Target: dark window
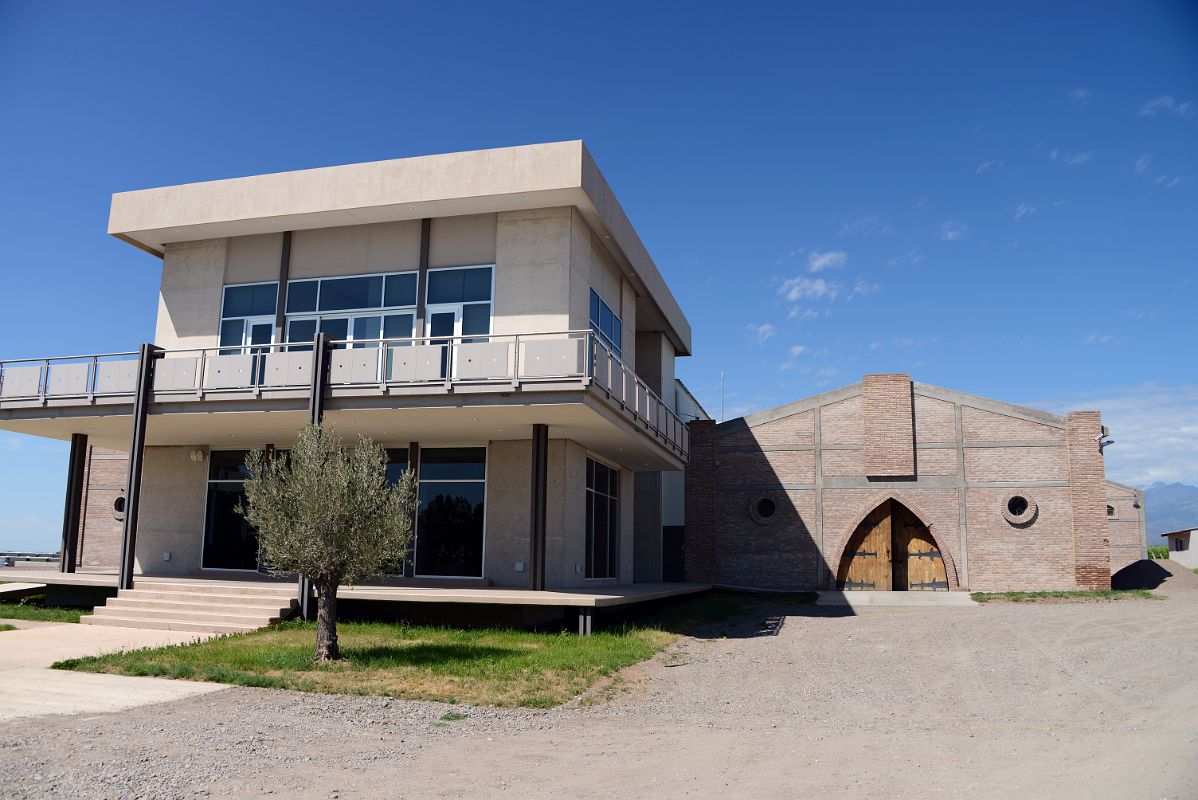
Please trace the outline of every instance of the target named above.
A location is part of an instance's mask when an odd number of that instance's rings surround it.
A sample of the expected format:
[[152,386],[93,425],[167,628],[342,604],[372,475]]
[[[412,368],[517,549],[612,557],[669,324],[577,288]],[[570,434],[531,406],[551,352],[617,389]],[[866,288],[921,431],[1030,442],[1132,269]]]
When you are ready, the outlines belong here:
[[392,339],[407,339],[413,336],[414,315],[410,314],[394,314],[383,317],[383,338]]
[[421,466],[420,477],[421,481],[485,480],[485,448],[464,447],[462,448],[430,448],[421,451]]
[[1009,499],[1007,505],[1007,509],[1010,514],[1016,517],[1023,515],[1027,510],[1029,506],[1027,499],[1021,496],[1017,495]]
[[386,276],[383,306],[390,307],[415,306],[417,293],[417,275],[413,273],[404,273]]
[[767,519],[773,516],[776,510],[776,506],[773,500],[768,498],[761,498],[756,505],[756,511],[758,516],[763,519]]
[[317,310],[317,300],[319,284],[318,280],[289,282],[287,294],[286,313],[296,313],[313,312]]
[[216,481],[224,481],[228,480],[239,481],[244,479],[247,474],[245,467],[245,459],[247,452],[238,450],[214,450],[209,453],[209,480]]
[[429,448],[420,450],[419,489],[420,504],[417,519],[417,532],[415,552],[415,574],[422,575],[481,577],[484,536],[486,448]]
[[388,484],[393,485],[398,482],[408,467],[408,448],[392,448],[386,450],[388,461],[386,472]]
[[209,482],[207,499],[202,566],[209,569],[255,570],[258,566],[258,534],[245,518],[236,512],[236,506],[245,504],[244,483],[231,481]]
[[1115,516],[1115,508],[1110,505],[1106,505],[1106,512],[1107,516]]
[[[287,341],[292,342],[313,342],[316,336],[318,321],[315,319],[306,319],[302,320],[293,320],[288,324],[287,331]],[[289,348],[293,351],[311,351],[311,345]]]
[[321,281],[319,304],[319,311],[333,311],[364,308],[379,308],[382,304],[384,276],[367,276],[335,279],[325,279]]
[[620,319],[604,301],[600,298],[593,288],[590,292],[590,326],[611,351],[619,358],[622,354],[622,325]]
[[428,273],[427,303],[431,305],[477,302],[489,302],[491,298],[491,267],[476,267],[474,268],[435,270]]
[[[353,338],[356,340],[368,340],[381,338],[381,317],[377,316],[370,316],[366,317],[358,317],[354,319],[353,330]],[[378,343],[366,343],[368,344],[356,345],[354,347],[378,347]]]
[[272,316],[276,313],[277,295],[277,283],[265,283],[252,285],[234,286],[226,286],[224,290],[224,299],[222,317],[227,318],[258,316]]
[[326,334],[326,336],[335,341],[342,341],[348,339],[349,321],[347,318],[333,318],[320,320],[320,331]]
[[587,459],[586,472],[586,578],[618,578],[619,522],[620,515],[619,498],[619,471],[591,459]]
[[462,335],[490,334],[490,304],[469,304],[462,307]]
[[241,346],[244,340],[244,329],[245,321],[242,319],[222,320],[220,327],[220,344],[222,347],[231,346]]

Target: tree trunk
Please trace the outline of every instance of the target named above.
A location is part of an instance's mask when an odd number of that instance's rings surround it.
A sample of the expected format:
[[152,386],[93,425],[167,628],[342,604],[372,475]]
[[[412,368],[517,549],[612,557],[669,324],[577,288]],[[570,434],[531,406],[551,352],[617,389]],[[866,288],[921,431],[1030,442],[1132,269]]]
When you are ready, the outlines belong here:
[[317,586],[317,633],[315,659],[320,662],[341,660],[336,627],[337,613],[336,584]]

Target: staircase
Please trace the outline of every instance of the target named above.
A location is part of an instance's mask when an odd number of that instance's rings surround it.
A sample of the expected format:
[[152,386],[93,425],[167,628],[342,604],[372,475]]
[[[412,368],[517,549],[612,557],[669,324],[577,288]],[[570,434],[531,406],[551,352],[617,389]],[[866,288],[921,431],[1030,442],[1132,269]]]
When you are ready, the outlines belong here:
[[81,617],[83,624],[213,634],[228,634],[254,631],[289,615],[296,604],[296,587],[288,584],[200,581],[159,581],[145,579],[136,581],[133,590],[122,590],[103,606],[97,606],[92,615]]

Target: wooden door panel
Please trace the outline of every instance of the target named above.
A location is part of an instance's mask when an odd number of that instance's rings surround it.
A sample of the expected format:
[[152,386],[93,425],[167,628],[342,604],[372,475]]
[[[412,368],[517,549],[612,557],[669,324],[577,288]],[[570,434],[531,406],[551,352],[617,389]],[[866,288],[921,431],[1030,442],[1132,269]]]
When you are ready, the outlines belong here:
[[[901,506],[896,506],[895,519],[896,531],[895,540],[896,579],[894,588],[916,591],[948,591],[947,573],[943,558],[934,540],[926,528],[911,511]],[[897,579],[901,571],[902,581]]]
[[890,590],[892,586],[892,524],[889,501],[873,512],[858,526],[846,548],[837,578],[846,590]]

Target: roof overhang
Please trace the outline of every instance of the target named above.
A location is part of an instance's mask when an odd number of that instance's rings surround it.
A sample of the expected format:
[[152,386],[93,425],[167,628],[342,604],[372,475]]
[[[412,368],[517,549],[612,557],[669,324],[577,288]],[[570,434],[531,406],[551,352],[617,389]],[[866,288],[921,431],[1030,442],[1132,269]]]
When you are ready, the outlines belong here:
[[691,327],[647,251],[582,141],[571,141],[426,156],[286,172],[117,193],[113,194],[108,231],[113,236],[161,258],[167,244],[205,239],[437,217],[567,206],[576,206],[640,295],[652,301],[654,316],[681,355],[690,355]]

